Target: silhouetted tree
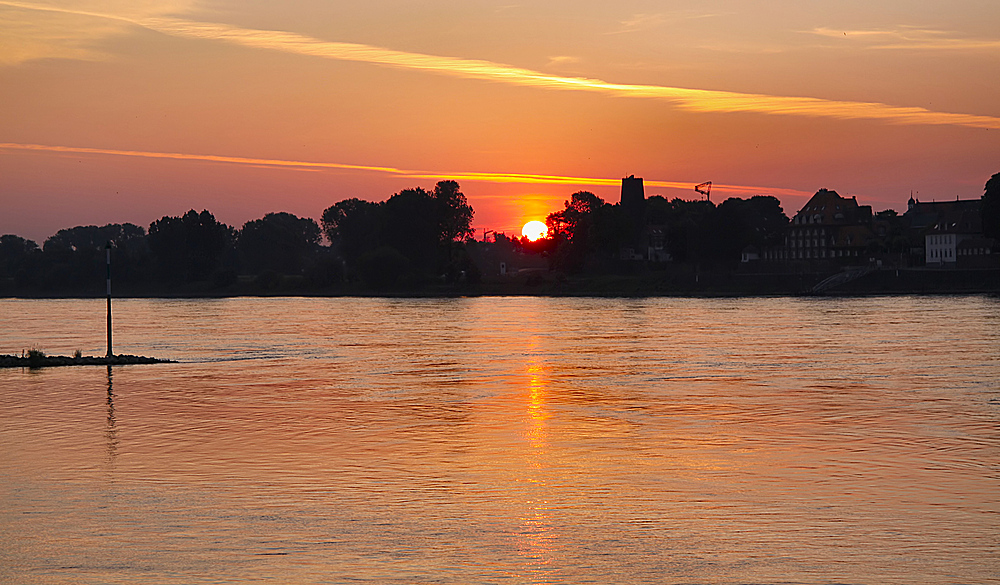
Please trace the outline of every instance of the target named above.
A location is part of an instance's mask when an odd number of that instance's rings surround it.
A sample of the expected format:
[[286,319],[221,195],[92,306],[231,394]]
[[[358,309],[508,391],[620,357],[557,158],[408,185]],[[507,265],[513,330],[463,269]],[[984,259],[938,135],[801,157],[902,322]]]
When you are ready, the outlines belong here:
[[390,288],[398,284],[409,271],[411,260],[392,247],[388,246],[382,246],[376,249],[363,254],[359,260],[361,275],[365,283],[370,286],[379,289]]
[[[373,203],[354,198],[341,201],[325,210],[322,217],[323,231],[335,252],[346,262],[349,273],[357,274],[362,256],[381,248],[391,248],[407,259],[407,270],[398,271],[397,277],[405,275],[418,279],[433,276],[462,273],[459,265],[463,263],[462,242],[474,234],[471,224],[474,212],[456,181],[439,181],[432,192],[419,187],[401,190],[382,203]],[[388,262],[395,267],[397,258],[382,249],[379,254],[367,258],[368,266],[376,259],[384,264]],[[366,267],[364,278],[372,281],[371,271]]]
[[663,227],[665,234],[664,248],[677,263],[693,263],[714,262],[718,256],[720,248],[715,240],[720,228],[715,217],[716,207],[712,202],[704,200],[686,201],[676,198],[669,201],[660,196],[652,196],[647,201],[647,220],[649,224]]
[[322,223],[323,231],[335,252],[339,254],[352,267],[365,252],[375,249],[378,245],[380,216],[380,204],[370,202],[355,198],[351,198],[339,202],[325,210],[322,215]]
[[471,224],[475,212],[468,203],[457,182],[452,180],[437,182],[433,192],[439,242],[439,261],[436,267],[438,274],[443,274],[447,282],[454,282],[468,278],[472,264],[468,256],[463,242],[474,237],[474,231]]
[[296,274],[300,273],[319,244],[320,229],[316,222],[309,218],[300,218],[287,212],[267,213],[263,218],[247,222],[240,231],[238,237],[238,246],[245,271],[256,274],[265,271],[287,274]]
[[597,214],[605,204],[604,200],[591,192],[585,191],[580,191],[572,194],[570,201],[565,201],[563,210],[549,214],[546,219],[549,236],[564,239],[572,243],[583,244],[590,236],[595,223]]
[[146,232],[142,227],[128,223],[124,224],[109,224],[100,227],[94,226],[78,226],[73,228],[60,230],[54,235],[46,240],[45,245],[54,249],[58,248],[78,251],[89,250],[103,252],[106,244],[110,241],[117,247],[133,246],[144,239]]
[[112,224],[103,227],[106,236],[113,246],[112,256],[113,274],[117,282],[136,282],[148,280],[150,276],[150,252],[148,244],[146,230],[140,226],[127,223],[125,224]]
[[708,225],[703,225],[702,230],[709,230],[708,239],[712,244],[706,256],[715,262],[732,265],[738,262],[743,249],[748,246],[754,246],[760,249],[767,246],[780,244],[783,238],[784,229],[790,219],[785,215],[778,199],[774,197],[757,195],[749,199],[731,198],[726,200],[715,209],[714,218],[704,218]]
[[474,232],[471,225],[474,214],[474,210],[468,203],[457,182],[452,180],[445,180],[437,183],[433,192],[439,240],[444,243],[464,240],[473,236]]
[[556,243],[554,252],[550,256],[553,266],[564,270],[575,271],[583,269],[585,264],[595,267],[608,265],[610,261],[617,257],[622,247],[634,246],[643,228],[643,221],[640,213],[638,218],[617,204],[611,205],[591,192],[581,191],[573,194],[570,200],[565,202],[563,210],[548,215],[546,222],[550,236]]
[[109,224],[102,226],[81,226],[60,230],[44,242],[42,260],[37,283],[43,289],[55,290],[96,291],[103,287],[105,268],[105,247],[109,241],[114,245],[114,277],[117,282],[135,282],[144,278],[148,253],[145,240],[145,230],[139,226],[127,224]]
[[35,242],[12,234],[0,235],[0,278],[16,279],[25,276],[30,267],[30,263],[42,253]]
[[550,263],[553,268],[573,272],[581,271],[588,257],[595,248],[596,234],[599,213],[605,206],[604,200],[589,191],[580,191],[572,194],[570,200],[564,202],[564,209],[550,214],[546,217],[548,236],[555,241],[555,249],[550,256]]
[[414,273],[423,274],[433,269],[438,260],[437,256],[438,246],[441,238],[438,226],[437,206],[432,194],[419,187],[403,190],[389,198],[382,206],[381,239],[383,245],[388,245],[407,257],[414,269]]
[[204,209],[201,213],[191,210],[181,217],[166,216],[153,222],[150,226],[147,238],[148,245],[159,267],[161,278],[173,281],[192,281],[205,280],[220,268],[223,255],[235,239],[235,231],[232,227],[217,221],[211,213]]
[[981,201],[981,215],[983,231],[986,236],[1000,240],[1000,172],[992,176],[987,182],[984,189],[984,194]]

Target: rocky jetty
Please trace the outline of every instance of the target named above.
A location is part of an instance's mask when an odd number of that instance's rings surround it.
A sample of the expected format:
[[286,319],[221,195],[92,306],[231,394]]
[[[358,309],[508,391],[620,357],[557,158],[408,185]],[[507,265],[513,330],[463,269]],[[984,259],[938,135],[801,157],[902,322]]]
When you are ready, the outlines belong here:
[[0,355],[0,368],[33,368],[67,366],[108,365],[125,365],[167,363],[177,363],[172,360],[160,359],[148,357],[123,354],[110,356],[81,356],[77,357],[61,356],[46,356],[33,353],[25,356],[9,355]]

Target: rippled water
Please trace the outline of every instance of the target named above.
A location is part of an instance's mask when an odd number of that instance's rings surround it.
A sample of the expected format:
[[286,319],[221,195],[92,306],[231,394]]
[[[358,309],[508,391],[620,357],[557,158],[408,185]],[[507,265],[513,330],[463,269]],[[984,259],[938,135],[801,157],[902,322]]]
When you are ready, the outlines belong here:
[[[0,371],[0,583],[25,583],[977,583],[1000,582],[1000,298],[973,296],[836,299],[556,299],[552,298],[123,300],[115,302],[116,352],[178,359],[179,364]],[[103,300],[0,300],[0,354],[37,346],[51,354],[104,354]]]

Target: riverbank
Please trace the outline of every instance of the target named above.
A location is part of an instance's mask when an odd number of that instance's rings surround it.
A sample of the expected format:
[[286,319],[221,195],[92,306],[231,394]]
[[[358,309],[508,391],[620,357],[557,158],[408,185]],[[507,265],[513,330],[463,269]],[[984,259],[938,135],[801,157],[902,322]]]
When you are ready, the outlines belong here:
[[[291,296],[314,297],[448,297],[471,296],[648,297],[706,297],[840,295],[860,296],[896,294],[967,294],[1000,293],[1000,269],[944,269],[922,268],[862,271],[831,286],[816,287],[839,272],[697,271],[689,267],[673,267],[669,269],[603,274],[573,275],[542,270],[528,271],[499,278],[488,278],[479,282],[441,283],[426,282],[392,287],[370,287],[360,282],[340,283],[318,287],[310,285],[301,278],[287,276],[264,285],[253,280],[242,281],[219,287],[207,282],[186,283],[182,285],[121,284],[116,287],[116,296],[122,298],[214,298]],[[51,291],[25,290],[8,287],[0,292],[0,298],[98,298],[104,296],[102,291],[92,289]]]

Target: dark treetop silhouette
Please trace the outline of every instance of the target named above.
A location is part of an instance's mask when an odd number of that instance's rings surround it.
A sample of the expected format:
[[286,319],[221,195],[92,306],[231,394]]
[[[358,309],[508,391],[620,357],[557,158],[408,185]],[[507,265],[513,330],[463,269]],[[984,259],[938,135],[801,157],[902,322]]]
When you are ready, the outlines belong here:
[[[934,259],[928,243],[934,230],[968,228],[954,237],[963,246],[943,256],[953,265],[995,270],[1000,222],[1000,173],[988,180],[982,200],[934,204],[916,202],[902,215],[888,209],[877,213],[822,188],[791,221],[775,197],[729,198],[717,204],[705,199],[689,201],[644,195],[641,178],[623,178],[621,202],[609,203],[587,190],[573,193],[562,209],[547,216],[548,237],[534,242],[497,233],[491,241],[475,241],[471,224],[474,212],[456,181],[439,181],[433,189],[407,188],[378,203],[349,197],[324,209],[320,222],[283,212],[269,213],[236,229],[219,221],[207,209],[158,219],[146,229],[129,223],[62,229],[41,245],[12,234],[0,236],[0,295],[98,296],[103,293],[104,243],[112,242],[117,290],[124,295],[341,294],[455,294],[502,293],[603,294],[793,293],[800,292],[833,273],[860,265],[915,269]],[[838,219],[840,206],[868,213]],[[602,289],[590,285],[612,277],[620,279]],[[977,276],[968,287],[984,288]],[[522,287],[547,282],[549,288]],[[961,222],[947,219],[959,211]]]

